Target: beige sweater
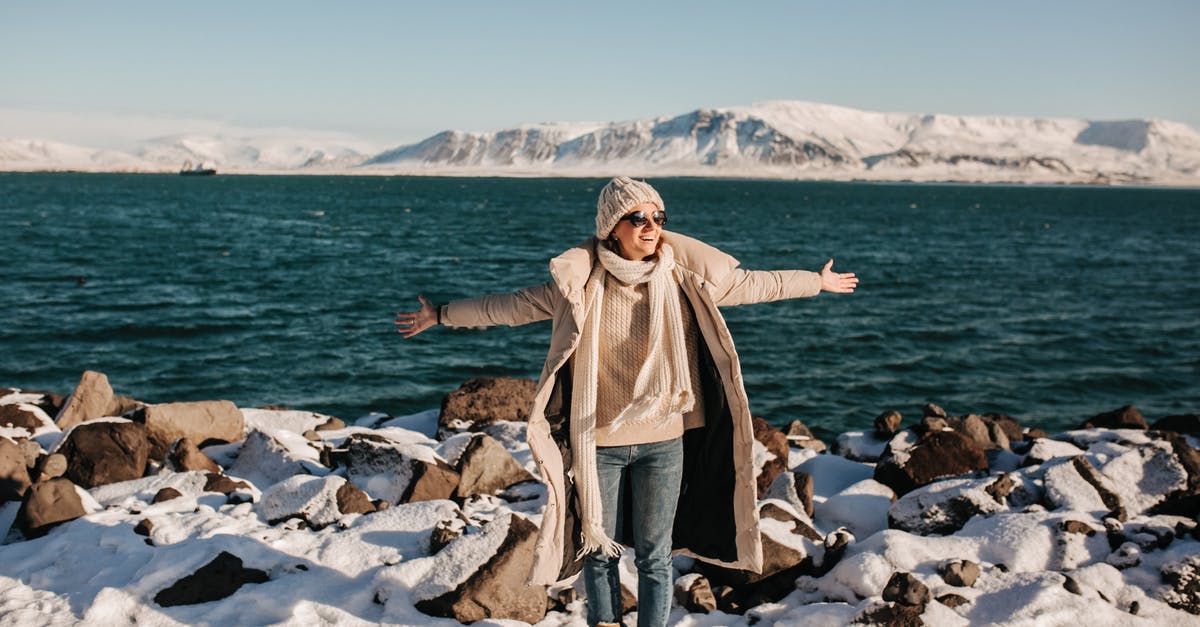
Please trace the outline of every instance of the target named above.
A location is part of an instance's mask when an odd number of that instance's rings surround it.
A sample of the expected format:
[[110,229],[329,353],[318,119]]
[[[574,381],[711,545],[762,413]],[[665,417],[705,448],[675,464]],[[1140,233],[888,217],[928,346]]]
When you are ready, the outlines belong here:
[[686,429],[703,426],[704,420],[697,353],[698,328],[693,311],[684,293],[679,294],[692,389],[695,400],[693,408],[687,415],[675,414],[664,427],[626,424],[611,434],[608,427],[619,413],[633,401],[633,390],[639,369],[646,359],[650,310],[647,284],[627,285],[607,273],[601,313],[599,345],[596,432],[596,446],[616,446],[657,442],[680,437]]

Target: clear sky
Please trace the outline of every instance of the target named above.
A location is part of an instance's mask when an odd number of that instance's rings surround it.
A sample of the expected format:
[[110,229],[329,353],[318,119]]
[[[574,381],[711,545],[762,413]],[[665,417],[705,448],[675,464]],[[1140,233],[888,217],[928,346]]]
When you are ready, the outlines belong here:
[[808,100],[871,110],[1101,119],[1158,118],[1200,126],[1200,4],[1197,0],[1086,1],[736,2],[522,2],[518,1],[330,2],[223,1],[187,2],[73,2],[0,0],[0,137],[37,137],[98,147],[129,148],[135,140],[182,132],[245,132],[265,128],[345,134],[385,147],[416,141],[444,129],[489,130],[526,122],[627,120],[778,99]]

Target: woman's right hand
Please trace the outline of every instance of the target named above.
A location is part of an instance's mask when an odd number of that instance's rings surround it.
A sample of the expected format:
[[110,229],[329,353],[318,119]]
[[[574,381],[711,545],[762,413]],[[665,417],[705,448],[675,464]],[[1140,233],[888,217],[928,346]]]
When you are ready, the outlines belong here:
[[401,334],[403,338],[407,339],[425,330],[438,324],[438,308],[422,296],[418,295],[418,299],[422,305],[420,310],[411,312],[397,312],[395,322],[397,332]]

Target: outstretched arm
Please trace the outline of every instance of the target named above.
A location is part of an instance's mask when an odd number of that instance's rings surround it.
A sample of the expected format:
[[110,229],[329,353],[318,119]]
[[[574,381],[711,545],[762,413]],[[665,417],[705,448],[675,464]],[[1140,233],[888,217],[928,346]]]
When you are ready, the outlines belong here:
[[552,281],[543,284],[521,289],[509,294],[494,294],[471,299],[453,301],[440,307],[419,296],[421,310],[397,313],[395,322],[398,332],[406,339],[438,324],[457,327],[515,326],[550,319],[561,296]]
[[832,258],[825,265],[819,273],[805,270],[786,270],[758,271],[735,269],[723,283],[723,289],[716,297],[716,305],[721,306],[730,306],[816,296],[822,291],[837,293],[852,293],[859,282],[853,273],[837,273],[832,271]]

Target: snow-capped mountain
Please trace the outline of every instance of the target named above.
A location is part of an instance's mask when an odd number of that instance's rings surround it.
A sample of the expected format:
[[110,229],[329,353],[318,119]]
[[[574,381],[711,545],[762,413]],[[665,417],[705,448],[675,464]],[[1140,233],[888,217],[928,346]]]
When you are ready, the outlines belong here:
[[175,170],[185,161],[208,164],[223,172],[292,172],[543,176],[669,175],[798,179],[1001,182],[1130,183],[1200,186],[1200,133],[1185,124],[1159,120],[1094,121],[1073,119],[873,112],[803,101],[772,101],[741,107],[699,109],[680,115],[610,123],[595,122],[530,124],[488,132],[444,131],[422,141],[380,152],[369,144],[338,137],[301,139],[280,133],[251,136],[179,135],[148,140],[130,155],[42,141],[0,139],[0,170]]
[[628,173],[638,175],[678,175],[824,179],[1154,183],[1200,185],[1200,134],[1184,124],[1154,120],[1100,121],[870,112],[816,103],[778,100],[745,107],[701,109],[677,116],[599,125],[529,125],[514,129],[477,133],[446,131],[419,143],[390,150],[365,162],[363,167],[416,172],[470,172],[566,175]]

